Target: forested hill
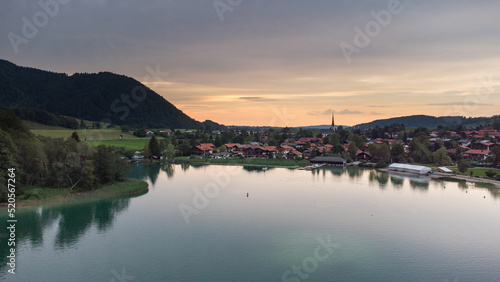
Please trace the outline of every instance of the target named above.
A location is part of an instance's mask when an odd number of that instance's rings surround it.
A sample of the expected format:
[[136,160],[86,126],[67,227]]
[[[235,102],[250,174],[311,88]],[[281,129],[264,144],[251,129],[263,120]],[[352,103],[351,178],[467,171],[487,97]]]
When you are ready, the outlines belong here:
[[[90,120],[111,122],[118,125],[124,124],[138,126],[145,126],[153,128],[187,128],[196,129],[204,126],[204,124],[192,119],[162,97],[133,78],[108,72],[102,72],[95,74],[76,74],[69,76],[67,74],[50,72],[26,67],[21,67],[4,60],[0,60],[0,103],[4,106],[15,106],[29,108],[44,109],[51,113]],[[221,125],[211,122],[210,127],[215,128]]]
[[448,126],[455,124],[461,125],[469,127],[474,127],[478,125],[490,124],[496,121],[500,121],[500,116],[486,117],[468,118],[460,116],[456,116],[438,117],[423,115],[412,115],[414,116],[409,116],[385,119],[377,120],[367,123],[361,124],[354,126],[357,128],[363,129],[388,126],[395,124],[404,124],[406,128],[419,127],[421,126],[430,128],[434,128],[439,125]]

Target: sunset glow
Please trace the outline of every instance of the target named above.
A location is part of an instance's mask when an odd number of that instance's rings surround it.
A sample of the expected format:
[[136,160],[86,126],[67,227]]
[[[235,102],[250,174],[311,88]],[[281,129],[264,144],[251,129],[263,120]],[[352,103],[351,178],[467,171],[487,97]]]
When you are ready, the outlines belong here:
[[[499,82],[500,59],[498,55],[499,35],[498,3],[494,1],[468,2],[440,1],[315,1],[311,4],[300,1],[246,1],[220,15],[210,1],[123,3],[113,9],[102,9],[109,1],[86,2],[61,7],[64,11],[52,19],[29,43],[18,45],[19,52],[15,53],[6,36],[0,48],[2,57],[15,63],[67,73],[108,71],[131,76],[144,83],[191,117],[201,121],[208,119],[228,125],[261,125],[298,126],[328,124],[330,113],[335,112],[339,124],[353,125],[378,119],[417,114],[435,115],[488,116],[497,114],[500,103]],[[27,3],[25,9],[14,9],[2,18],[1,33],[21,32],[21,17],[38,7]],[[347,55],[342,46],[357,48]],[[151,71],[159,71],[162,75],[151,79]],[[133,21],[126,18],[148,19],[152,20]],[[14,4],[6,2],[4,11]],[[364,46],[355,45],[364,39]]]

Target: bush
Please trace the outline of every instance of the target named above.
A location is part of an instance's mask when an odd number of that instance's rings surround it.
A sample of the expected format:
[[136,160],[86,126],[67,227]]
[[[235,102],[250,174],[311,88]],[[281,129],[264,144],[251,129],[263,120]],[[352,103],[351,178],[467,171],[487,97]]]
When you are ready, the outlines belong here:
[[466,173],[467,170],[470,166],[469,162],[464,160],[459,160],[457,166],[458,170],[462,173]]
[[384,163],[378,163],[373,167],[378,168],[387,168],[388,166],[388,164]]
[[27,200],[37,200],[41,199],[41,196],[39,195],[39,191],[35,189],[31,189],[33,190],[29,190],[24,193],[23,198]]
[[492,170],[489,170],[485,172],[486,176],[490,178],[494,178],[497,174],[496,172]]

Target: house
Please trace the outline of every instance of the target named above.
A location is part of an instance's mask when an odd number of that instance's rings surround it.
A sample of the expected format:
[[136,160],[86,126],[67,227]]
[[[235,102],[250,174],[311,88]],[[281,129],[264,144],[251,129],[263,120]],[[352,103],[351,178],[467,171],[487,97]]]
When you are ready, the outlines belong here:
[[215,147],[212,143],[203,143],[199,145],[194,147],[193,147],[189,150],[189,154],[191,155],[198,156],[203,156],[210,155],[212,154]]
[[239,146],[241,146],[241,144],[237,143],[229,143],[225,144],[225,145],[227,149],[227,152],[231,152],[238,151]]
[[283,145],[285,144],[283,142],[282,145],[278,146],[277,149],[278,152],[284,153],[295,150],[295,148],[291,146],[287,145]]
[[165,136],[170,137],[174,135],[174,132],[170,130],[162,130],[161,132],[160,130],[160,135],[161,135]]
[[293,151],[289,151],[283,156],[287,159],[295,159],[299,157],[302,157],[302,153],[296,150],[291,150]]
[[146,131],[146,136],[150,136],[149,137],[156,135],[155,134],[153,131],[149,130]]
[[312,163],[310,164],[324,164],[332,166],[345,166],[346,162],[346,160],[342,158],[338,157],[320,156],[318,156],[309,161]]
[[266,157],[271,158],[275,158],[275,157],[277,153],[278,152],[276,147],[274,146],[263,146],[261,148],[263,152]]
[[250,147],[243,149],[243,156],[246,158],[264,158],[266,157],[263,150],[259,147]]
[[227,158],[231,156],[231,153],[227,152],[222,152],[218,153],[214,153],[210,155],[210,158],[217,159],[223,159]]
[[473,143],[469,146],[471,149],[484,150],[490,151],[493,147],[497,146],[497,144],[488,140],[483,140],[481,141],[477,141]]
[[367,151],[358,150],[356,155],[358,160],[364,163],[371,161],[372,157]]
[[471,142],[470,140],[458,140],[457,143],[458,145],[463,146],[468,146],[472,143]]
[[300,146],[296,143],[292,142],[285,142],[280,145],[282,146],[286,146],[296,148],[302,147],[302,143]]
[[463,153],[463,157],[470,160],[480,162],[486,162],[487,159],[489,155],[490,151],[488,150],[471,149]]

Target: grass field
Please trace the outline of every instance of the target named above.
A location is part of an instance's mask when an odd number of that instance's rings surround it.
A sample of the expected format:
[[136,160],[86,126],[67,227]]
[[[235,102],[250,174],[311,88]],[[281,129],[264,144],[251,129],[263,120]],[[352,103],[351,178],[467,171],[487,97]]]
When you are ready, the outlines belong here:
[[55,138],[69,138],[74,131],[76,131],[82,141],[107,140],[119,140],[120,135],[123,135],[123,139],[127,139],[138,138],[130,134],[123,133],[118,129],[95,129],[85,130],[63,129],[35,129],[31,131],[36,135],[40,135]]
[[87,141],[87,144],[94,146],[104,145],[109,146],[124,147],[127,149],[141,151],[144,147],[149,142],[150,138],[137,138],[133,139],[115,140],[93,141]]
[[[497,172],[497,175],[500,175],[500,171],[499,169],[481,168],[470,168],[466,171],[466,175],[470,175],[471,170],[473,172],[473,176],[478,176],[483,177],[481,176],[486,176],[485,172],[491,170]],[[456,173],[461,173],[457,170],[459,169],[455,167],[454,168],[450,168]]]
[[[30,129],[33,134],[47,137],[58,138],[69,138],[75,130],[79,134],[80,140],[92,146],[104,145],[111,146],[123,147],[134,150],[142,150],[149,141],[150,137],[139,138],[133,135],[131,132],[127,133],[123,133],[119,127],[107,129],[89,129],[85,130],[77,129],[77,130],[45,125],[29,121],[23,121]],[[120,140],[120,135],[122,135],[122,140]],[[162,137],[158,138],[162,140]]]

